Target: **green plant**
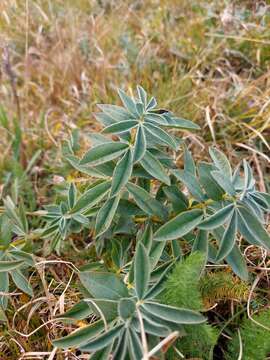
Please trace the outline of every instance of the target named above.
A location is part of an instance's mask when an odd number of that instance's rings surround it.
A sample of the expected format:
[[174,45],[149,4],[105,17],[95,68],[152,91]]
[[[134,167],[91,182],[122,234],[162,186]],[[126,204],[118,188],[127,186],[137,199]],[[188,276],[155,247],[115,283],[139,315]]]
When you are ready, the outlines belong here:
[[[0,297],[0,320],[6,320],[5,313],[8,303],[10,287],[10,277],[18,289],[19,289],[30,296],[33,296],[33,290],[28,280],[24,274],[26,269],[34,265],[34,261],[32,255],[24,251],[24,243],[22,244],[19,239],[13,241],[12,236],[14,232],[14,227],[15,225],[6,214],[5,214],[0,217],[0,290],[3,294]],[[7,213],[11,216],[16,217],[16,222],[23,226],[21,219],[14,209],[14,205],[9,198],[6,203],[7,209]],[[19,232],[19,228],[17,228],[17,232]]]
[[[178,118],[168,111],[156,109],[156,101],[153,97],[149,99],[142,87],[137,87],[137,97],[130,97],[120,90],[118,91],[124,107],[113,105],[99,105],[102,112],[96,114],[96,118],[105,126],[102,133],[94,135],[94,146],[79,160],[74,153],[71,142],[65,149],[65,159],[79,171],[97,179],[76,199],[77,190],[72,183],[69,188],[67,200],[56,206],[49,207],[45,218],[50,221],[42,236],[46,237],[54,235],[57,243],[76,227],[88,225],[88,218],[95,222],[95,238],[99,248],[104,247],[106,238],[112,238],[123,221],[133,223],[140,228],[142,222],[152,221],[155,233],[153,238],[157,242],[170,242],[179,247],[177,240],[182,238],[190,242],[193,251],[199,250],[207,254],[208,260],[215,263],[226,261],[237,275],[246,281],[249,275],[236,240],[239,232],[250,244],[270,248],[270,238],[264,227],[264,213],[269,211],[270,195],[256,190],[255,183],[251,168],[247,162],[243,162],[243,177],[240,164],[233,172],[226,156],[216,148],[209,148],[212,163],[201,162],[196,166],[190,153],[184,145],[184,170],[178,170],[175,164],[174,155],[183,141],[177,137],[168,133],[168,129],[173,128],[196,130],[198,127],[190,121]],[[131,227],[126,225],[125,234],[131,234]],[[182,190],[184,185],[188,189],[189,197]],[[113,138],[106,137],[107,134],[114,134]]]
[[[42,235],[52,240],[52,249],[61,250],[62,240],[86,227],[94,236],[97,255],[107,257],[111,251],[112,268],[117,269],[118,276],[109,272],[110,265],[104,268],[105,272],[80,272],[80,278],[87,291],[88,298],[75,306],[71,312],[75,318],[77,311],[83,318],[93,313],[101,318],[97,323],[54,342],[57,347],[79,346],[82,350],[108,354],[122,350],[121,356],[125,356],[127,350],[132,359],[135,345],[140,350],[134,351],[146,356],[147,344],[157,343],[175,329],[172,325],[173,318],[182,325],[185,321],[176,308],[170,310],[155,300],[161,289],[165,276],[176,260],[182,257],[182,244],[192,252],[201,251],[208,262],[216,263],[227,262],[235,273],[244,280],[248,280],[248,271],[237,241],[237,233],[241,234],[250,244],[270,248],[270,239],[264,227],[264,215],[269,209],[269,195],[256,190],[250,166],[244,161],[243,166],[244,174],[242,178],[240,165],[233,172],[226,156],[216,148],[210,148],[211,163],[202,162],[197,165],[181,139],[168,133],[168,129],[173,128],[196,130],[197,126],[188,120],[176,118],[171,112],[156,109],[156,100],[148,97],[143,88],[137,87],[137,97],[130,97],[119,89],[119,94],[124,107],[113,105],[98,105],[102,111],[95,116],[105,127],[102,134],[92,134],[94,146],[84,154],[81,160],[77,157],[74,136],[64,147],[64,159],[78,171],[91,177],[90,185],[83,188],[70,184],[64,197],[55,205],[47,207],[45,217],[48,223]],[[186,302],[186,291],[180,296],[178,306],[184,305],[201,311],[200,306],[195,306],[196,300],[201,304],[195,281],[193,291],[193,303]],[[150,330],[143,330],[143,321],[154,326],[168,327],[168,332],[158,333],[156,328],[156,339],[152,339]],[[177,170],[174,158],[181,144],[184,149],[184,170]],[[197,333],[209,338],[209,344],[214,341],[214,337],[207,325],[198,329]],[[192,322],[202,318],[197,313],[187,321]],[[135,262],[130,261],[135,244]],[[186,268],[181,263],[178,268]],[[116,294],[112,289],[118,289]],[[134,245],[136,232],[137,240]]]
[[269,356],[270,348],[270,331],[269,327],[270,313],[269,309],[260,312],[252,316],[253,320],[246,318],[241,322],[239,330],[234,335],[232,339],[229,343],[228,350],[226,357],[227,360],[232,360],[236,358],[237,354],[241,354],[242,359],[249,360],[260,360],[265,359]]
[[112,352],[114,359],[125,359],[128,353],[130,359],[139,359],[156,354],[162,347],[151,352],[148,344],[158,344],[160,337],[167,337],[175,330],[174,337],[177,338],[182,328],[178,325],[187,324],[198,324],[205,321],[204,317],[195,311],[163,304],[158,301],[157,296],[163,291],[165,278],[170,266],[166,267],[158,277],[151,272],[152,264],[149,254],[141,240],[138,244],[133,265],[129,277],[134,279],[134,287],[124,283],[121,277],[109,272],[101,272],[85,271],[80,273],[80,279],[90,296],[70,311],[66,316],[76,318],[94,313],[100,319],[81,329],[61,339],[54,341],[54,346],[65,348],[76,346],[82,350],[91,352],[93,358],[107,359]]
[[[202,295],[200,289],[200,285],[201,277],[203,277],[203,270],[205,262],[205,257],[202,253],[194,252],[183,261],[176,264],[171,274],[169,275],[164,287],[164,292],[160,295],[163,302],[169,305],[179,307],[187,307],[193,310],[200,311],[204,310]],[[204,359],[209,359],[209,355],[210,349],[217,343],[217,331],[209,324],[202,324],[198,325],[187,325],[183,327],[187,335],[178,340],[175,346],[183,355],[193,358],[201,357]],[[171,359],[175,359],[175,352],[171,349]]]

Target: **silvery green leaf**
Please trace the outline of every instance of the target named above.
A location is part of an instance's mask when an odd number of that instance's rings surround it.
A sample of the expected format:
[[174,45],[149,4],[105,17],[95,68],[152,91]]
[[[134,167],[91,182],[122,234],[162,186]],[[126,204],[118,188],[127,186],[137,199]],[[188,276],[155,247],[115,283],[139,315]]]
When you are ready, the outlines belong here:
[[134,163],[138,162],[144,157],[146,149],[146,139],[144,130],[143,126],[139,126],[137,130],[134,146],[134,154],[133,159]]
[[117,209],[120,198],[120,197],[121,196],[117,195],[115,197],[108,199],[100,209],[97,215],[96,220],[95,231],[96,229],[96,236],[100,236],[103,233],[109,228],[111,224]]
[[239,216],[238,221],[239,230],[244,238],[249,242],[252,244],[259,244],[268,250],[270,250],[270,237],[268,233],[264,228],[256,216],[243,206],[240,206],[237,208]]
[[143,103],[145,108],[147,104],[147,94],[145,90],[144,91],[143,87],[138,85],[137,88],[137,93],[139,98],[142,103],[142,105]]
[[100,113],[95,113],[93,114],[97,121],[103,125],[105,127],[113,124],[116,123],[117,120],[116,120],[112,117],[106,113],[102,112],[98,112]]
[[114,341],[119,335],[124,325],[120,324],[121,325],[116,326],[109,330],[103,333],[97,337],[87,342],[86,344],[80,345],[80,349],[83,351],[96,351],[102,349],[110,344],[112,344]]
[[101,144],[97,146],[92,148],[85,154],[80,162],[80,165],[83,165],[88,164],[92,166],[94,166],[105,163],[118,157],[123,153],[125,152],[128,147],[128,144],[120,142],[111,142],[109,143]]
[[220,261],[230,254],[235,244],[236,239],[237,227],[238,220],[237,211],[234,211],[229,222],[227,227],[220,242],[218,252],[216,256],[216,262]]
[[151,97],[148,103],[146,109],[147,107],[148,112],[149,111],[153,109],[157,106],[157,102],[155,98],[153,97]]
[[103,329],[104,328],[104,324],[102,320],[100,320],[96,322],[84,327],[79,329],[64,337],[53,341],[53,345],[59,348],[67,349],[72,347],[76,347],[78,346],[99,334]]
[[128,343],[129,353],[130,359],[135,360],[141,360],[143,357],[143,348],[142,346],[141,341],[135,330],[131,327],[128,330],[128,337],[129,341]]
[[220,171],[218,171],[214,170],[216,171],[211,171],[211,174],[216,182],[218,183],[225,192],[232,196],[235,196],[236,192],[232,182],[231,182],[230,178],[229,178]]
[[193,252],[198,251],[202,252],[202,253],[206,254],[206,258],[207,260],[208,252],[208,232],[204,230],[199,230],[193,244],[192,250]]
[[127,288],[122,281],[120,277],[113,273],[107,272],[84,271],[79,273],[79,277],[82,283],[89,293],[95,298],[113,300],[119,300],[120,298],[124,298],[129,296]]
[[72,214],[78,212],[82,212],[94,206],[101,201],[108,192],[111,186],[111,181],[105,181],[101,183],[99,183],[92,187],[81,195],[73,207],[70,212]]
[[218,169],[224,176],[229,178],[230,182],[232,179],[232,170],[228,159],[223,152],[214,147],[210,147],[209,152],[210,155],[215,165]]
[[[9,276],[7,271],[3,272],[0,271],[0,291],[6,293],[8,293],[9,287]],[[8,297],[6,296],[0,296],[0,308],[6,309],[6,308],[8,304]]]
[[191,231],[200,223],[203,216],[202,210],[198,209],[194,209],[192,210],[186,211],[178,215],[163,225],[158,229],[154,235],[154,240],[158,241],[162,241],[173,240],[181,237],[185,235]]
[[204,162],[200,162],[198,165],[198,169],[199,181],[209,198],[215,200],[221,200],[225,192],[224,191],[218,184],[214,179],[210,172],[214,170],[214,169],[213,165]]
[[137,111],[136,104],[136,103],[133,98],[132,98],[126,94],[123,90],[119,89],[118,90],[119,97],[120,97],[123,104],[128,111],[133,117],[137,117],[139,115]]
[[11,271],[11,276],[16,286],[21,290],[30,296],[33,296],[33,290],[30,284],[30,283],[25,277],[19,269],[17,269]]
[[196,176],[196,169],[194,161],[190,152],[186,146],[184,148],[184,170],[188,172],[189,173],[194,174],[192,175]]
[[192,310],[175,307],[154,302],[146,301],[142,306],[146,312],[154,315],[158,317],[158,318],[166,320],[174,323],[181,324],[197,324],[205,322],[206,320],[201,314],[197,312]]
[[134,116],[130,114],[131,113],[124,108],[120,106],[115,105],[101,104],[96,105],[105,113],[115,120],[116,122],[121,121],[128,120],[132,118],[134,118]]
[[140,240],[145,247],[148,253],[151,249],[153,240],[153,232],[152,225],[149,223],[148,223],[144,230],[140,239]]
[[157,141],[157,144],[170,147],[171,148],[176,151],[177,149],[177,145],[172,137],[165,131],[159,127],[154,125],[150,123],[146,123],[144,126],[144,127],[153,138]]
[[102,132],[106,134],[109,133],[121,134],[121,133],[129,131],[135,127],[138,126],[138,121],[136,120],[126,120],[124,121],[115,123],[104,128]]
[[184,183],[184,184],[195,199],[201,202],[205,201],[205,196],[201,187],[197,179],[193,174],[186,171],[180,170],[172,170],[173,175],[178,179]]
[[[118,343],[113,353],[113,359],[124,360],[126,360],[125,359],[127,355],[128,336],[128,331],[127,333],[126,329],[122,329],[121,333],[119,334],[119,338]],[[106,360],[109,358],[107,357],[103,359]]]
[[237,245],[235,245],[226,258],[226,262],[230,265],[234,273],[238,276],[244,281],[248,281],[249,275],[248,268],[247,270],[246,262],[242,254]]
[[133,317],[134,314],[136,310],[136,304],[134,300],[130,298],[122,298],[118,303],[118,311],[119,315],[124,321],[132,317]]
[[161,164],[150,152],[146,150],[144,157],[141,159],[140,163],[145,170],[151,175],[155,178],[159,180],[167,185],[170,185],[170,179],[165,170]]
[[166,114],[165,116],[167,120],[167,124],[166,126],[171,128],[175,128],[191,130],[199,130],[200,128],[200,126],[189,120],[184,119],[182,118],[178,118],[169,114]]
[[91,308],[88,303],[82,300],[83,301],[81,301],[77,303],[71,308],[62,315],[59,315],[59,317],[63,318],[79,320],[83,320],[93,313],[93,312]]
[[234,212],[235,206],[234,204],[230,204],[223,208],[222,208],[201,222],[198,226],[201,229],[205,230],[209,230],[214,229],[225,223],[231,217],[233,212]]
[[187,209],[188,207],[188,200],[181,190],[179,190],[178,186],[174,185],[170,185],[172,186],[164,187],[162,189],[169,201],[172,203],[173,209],[176,212],[181,212]]
[[8,272],[12,270],[14,270],[21,266],[23,263],[23,261],[17,260],[1,260],[0,263],[0,273],[3,272]]
[[148,288],[148,284],[150,279],[150,263],[148,255],[146,250],[144,246],[140,241],[136,249],[135,258],[134,268],[135,274],[135,288],[138,299],[143,299],[144,296]]
[[68,194],[68,200],[69,208],[71,209],[74,205],[76,201],[77,195],[77,190],[73,182],[71,182],[69,187]]
[[159,114],[152,112],[150,114],[150,112],[146,114],[144,118],[145,124],[150,123],[158,125],[167,126],[167,121],[165,117],[160,114]]
[[167,211],[165,207],[158,201],[150,195],[147,191],[140,187],[134,184],[129,182],[126,187],[136,203],[140,208],[148,214],[151,215],[156,215],[160,217],[161,218],[166,218],[167,216]]
[[126,184],[128,181],[132,173],[133,167],[133,153],[131,149],[129,149],[124,155],[121,160],[119,160],[114,170],[110,195],[112,197],[118,194]]

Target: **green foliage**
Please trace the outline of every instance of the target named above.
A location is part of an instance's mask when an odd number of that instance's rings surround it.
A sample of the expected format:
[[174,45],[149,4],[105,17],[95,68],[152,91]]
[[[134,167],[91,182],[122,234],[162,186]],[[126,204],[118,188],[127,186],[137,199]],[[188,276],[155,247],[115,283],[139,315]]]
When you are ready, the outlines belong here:
[[228,352],[226,356],[226,360],[232,360],[236,358],[240,352],[240,341],[242,346],[242,359],[249,360],[261,360],[265,359],[269,356],[270,348],[270,331],[269,327],[270,315],[270,310],[264,310],[252,316],[254,321],[247,318],[244,319],[240,325],[239,332],[235,332],[235,333],[232,339],[229,343]]
[[[76,197],[80,192],[72,183],[67,192],[66,199],[59,204],[47,207],[46,219],[48,224],[42,236],[53,238],[51,248],[61,250],[61,240],[95,222],[95,234],[96,245],[100,250],[104,249],[105,239],[115,236],[124,221],[128,225],[124,227],[124,234],[132,235],[134,228],[141,224],[138,218],[154,222],[154,241],[163,242],[184,238],[192,234],[194,238],[192,246],[193,251],[200,250],[206,254],[207,260],[218,264],[226,261],[237,275],[244,280],[248,280],[248,272],[237,242],[237,237],[240,233],[249,244],[270,248],[270,237],[264,227],[266,213],[269,209],[269,194],[258,191],[255,186],[255,181],[249,164],[245,161],[233,170],[225,154],[213,146],[209,151],[212,163],[202,162],[196,165],[191,154],[184,144],[184,170],[176,169],[174,156],[183,140],[169,133],[169,128],[175,128],[195,130],[199,127],[187,120],[178,118],[169,111],[157,109],[157,102],[153,97],[149,97],[143,88],[138,85],[136,96],[130,97],[121,90],[117,91],[124,106],[112,105],[98,105],[102,112],[96,114],[97,120],[104,126],[103,134],[114,134],[113,138],[98,134],[95,145],[84,154],[81,160],[77,158],[71,141],[66,148],[65,159],[77,170],[95,178],[98,182],[90,185],[90,189],[82,192],[77,202]],[[190,193],[185,196],[182,191],[184,185]]]
[[[23,250],[24,243],[17,243],[12,242],[12,230],[15,231],[16,229],[22,233],[22,230],[27,225],[21,223],[21,219],[15,210],[11,199],[8,199],[8,205],[6,205],[11,217],[15,218],[16,221],[13,224],[11,219],[6,215],[2,215],[0,218],[0,292],[2,293],[0,296],[0,320],[6,320],[5,314],[8,304],[9,294],[11,287],[10,281],[11,279],[17,288],[30,296],[33,296],[33,290],[25,274],[26,273],[26,269],[34,265],[34,261],[32,256]],[[19,228],[21,224],[22,229]]]
[[210,307],[221,301],[235,300],[236,301],[243,302],[247,301],[250,290],[249,284],[234,276],[230,273],[222,271],[219,271],[214,273],[209,273],[203,276],[200,281],[200,289],[203,299],[205,306]]
[[[7,291],[10,276],[17,287],[32,296],[32,289],[23,274],[26,267],[34,265],[32,259],[24,250],[27,243],[36,246],[34,240],[45,239],[46,254],[55,251],[60,255],[64,245],[71,239],[87,236],[93,246],[93,257],[101,258],[103,262],[84,265],[78,272],[84,298],[66,313],[66,319],[85,320],[90,318],[90,324],[54,342],[54,346],[65,349],[71,347],[79,348],[83,352],[90,352],[95,358],[140,359],[152,351],[163,359],[170,343],[163,347],[159,345],[162,340],[169,341],[181,337],[176,344],[180,351],[190,356],[206,356],[216,343],[216,332],[209,324],[202,324],[206,319],[198,312],[204,310],[199,286],[201,273],[205,264],[209,262],[220,265],[225,261],[237,276],[248,281],[248,270],[238,242],[239,235],[250,244],[270,250],[270,238],[265,228],[265,216],[270,208],[269,194],[257,190],[250,166],[246,161],[233,170],[225,154],[214,147],[209,148],[211,163],[201,162],[196,164],[182,138],[171,133],[169,129],[188,130],[199,130],[198,126],[191,121],[177,117],[169,111],[157,109],[157,99],[149,96],[143,88],[138,85],[136,96],[130,96],[121,90],[117,91],[123,105],[98,105],[101,111],[95,115],[103,127],[102,134],[92,134],[92,147],[79,157],[75,154],[80,150],[78,132],[73,132],[71,139],[63,147],[63,159],[79,174],[87,176],[83,186],[72,180],[62,184],[62,190],[52,205],[45,205],[44,209],[30,214],[34,216],[41,216],[46,225],[32,229],[23,205],[17,206],[8,196],[4,202],[4,218],[10,222],[3,228],[8,230],[8,236],[3,235],[3,249],[1,253],[0,270],[2,291]],[[207,289],[219,288],[208,278],[202,287],[203,297],[207,298]],[[237,299],[241,298],[244,286],[240,281],[233,289]],[[182,147],[184,168],[177,170],[176,159]],[[192,254],[181,263],[183,250]],[[231,283],[227,280],[229,290],[233,296]],[[6,307],[6,300],[2,297],[2,308]],[[23,245],[17,247],[13,237]]]
[[[181,331],[181,324],[199,324],[205,321],[204,317],[197,312],[193,310],[163,304],[158,301],[157,297],[163,289],[166,276],[170,267],[166,267],[155,281],[151,280],[151,265],[149,252],[140,240],[138,244],[134,260],[134,284],[128,286],[124,282],[122,277],[112,273],[87,271],[80,273],[80,279],[90,296],[79,307],[77,304],[77,311],[72,310],[72,318],[81,317],[82,309],[90,309],[87,315],[93,312],[100,319],[81,329],[76,331],[65,337],[54,341],[54,345],[61,348],[78,347],[83,351],[91,352],[95,356],[99,356],[106,348],[108,353],[112,353],[114,359],[120,359],[141,359],[145,354],[144,335],[148,337],[149,345],[154,340],[167,336],[173,331]],[[70,311],[67,316],[70,317]]]
[[[165,289],[162,295],[162,301],[169,305],[180,307],[188,307],[199,312],[204,309],[202,297],[200,290],[200,279],[203,270],[205,259],[204,254],[197,252],[195,252],[182,262],[177,263],[165,284]],[[208,324],[183,326],[186,333],[184,337],[177,341],[176,347],[186,356],[191,357],[202,357],[207,360],[212,346],[214,346],[217,340],[217,334],[215,329]],[[174,356],[172,351],[171,357],[173,360]]]

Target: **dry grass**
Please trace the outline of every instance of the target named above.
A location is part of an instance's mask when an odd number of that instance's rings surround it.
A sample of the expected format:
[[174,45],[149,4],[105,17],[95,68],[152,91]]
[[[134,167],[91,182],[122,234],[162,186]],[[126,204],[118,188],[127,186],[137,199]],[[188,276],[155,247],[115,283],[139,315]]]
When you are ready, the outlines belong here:
[[[10,190],[8,176],[18,177],[38,150],[38,157],[31,170],[31,180],[39,205],[49,200],[53,174],[66,175],[61,160],[61,145],[74,128],[83,129],[84,133],[98,129],[92,114],[97,102],[115,102],[115,88],[120,87],[131,90],[138,82],[158,98],[161,107],[169,108],[180,116],[194,120],[202,126],[202,131],[197,134],[184,133],[197,159],[206,157],[208,144],[215,142],[226,151],[233,162],[238,162],[243,157],[249,157],[255,169],[261,190],[269,189],[270,183],[270,83],[270,4],[266,1],[239,1],[157,0],[138,1],[112,0],[2,0],[0,4],[0,41],[2,60],[0,76],[0,104],[6,113],[7,123],[1,111],[0,119],[0,195]],[[49,264],[43,284],[37,270],[33,275],[32,282],[37,284],[36,298],[28,305],[29,298],[14,296],[12,303],[14,310],[7,327],[0,329],[0,359],[52,359],[50,337],[70,329],[59,323],[51,323],[54,313],[60,313],[78,299],[75,284],[67,287],[72,271],[64,264]],[[15,315],[16,330],[28,335],[43,323],[49,322],[30,337],[16,334],[12,319]],[[59,359],[76,359],[75,352],[64,355],[59,355]],[[20,191],[29,192],[29,183],[21,186]],[[21,355],[29,353],[36,353],[25,357]]]

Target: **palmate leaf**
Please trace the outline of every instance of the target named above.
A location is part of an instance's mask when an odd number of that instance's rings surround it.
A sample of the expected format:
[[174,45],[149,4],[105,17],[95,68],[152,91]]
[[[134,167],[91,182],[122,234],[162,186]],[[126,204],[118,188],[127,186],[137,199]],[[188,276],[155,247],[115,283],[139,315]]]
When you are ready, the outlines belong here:
[[172,170],[173,175],[182,182],[184,183],[184,184],[195,199],[201,202],[203,202],[205,198],[205,196],[200,184],[195,176],[191,173],[184,170]]
[[192,130],[199,130],[200,128],[200,126],[189,120],[184,119],[175,117],[167,113],[163,116],[166,118],[167,122],[167,127],[183,129]]
[[214,179],[210,172],[214,170],[214,169],[213,165],[204,162],[200,162],[198,165],[198,169],[199,181],[209,198],[215,200],[221,200],[225,192],[224,191],[218,184]]
[[154,241],[162,241],[173,240],[181,237],[185,235],[195,228],[201,221],[203,215],[203,211],[199,209],[195,209],[181,213],[171,220],[160,227],[154,235]]
[[129,340],[128,345],[130,357],[130,359],[139,360],[141,360],[143,356],[142,350],[142,346],[141,341],[135,330],[133,328],[129,328],[128,331],[128,338]]
[[187,197],[183,194],[183,192],[175,185],[170,185],[172,186],[164,187],[162,189],[168,199],[172,205],[175,212],[181,212],[187,209],[189,204]]
[[147,172],[155,178],[163,182],[167,185],[170,185],[170,179],[162,165],[149,151],[146,151],[146,152],[140,163]]
[[237,209],[239,215],[238,222],[238,228],[240,232],[245,239],[252,244],[258,244],[262,246],[268,250],[270,250],[270,237],[266,230],[263,227],[261,223],[249,210],[242,206],[239,206]]
[[[125,360],[127,354],[128,338],[128,332],[126,329],[122,329],[121,333],[119,335],[119,340],[117,345],[113,353],[113,359]],[[103,360],[107,360],[109,358],[107,358]]]
[[148,214],[150,215],[154,215],[158,216],[162,218],[166,218],[167,214],[166,208],[157,200],[152,197],[147,191],[140,187],[134,184],[129,182],[126,186],[128,191],[133,197],[137,205],[144,211]]
[[68,192],[68,203],[70,210],[73,207],[76,201],[77,194],[77,190],[74,184],[75,183],[70,183],[69,189]]
[[96,351],[102,349],[112,343],[118,337],[122,330],[124,325],[120,324],[121,325],[116,326],[109,330],[105,332],[101,335],[94,339],[89,341],[85,344],[84,344],[79,348],[83,351]]
[[208,252],[208,232],[204,230],[199,230],[197,235],[193,244],[192,250],[193,252],[198,251],[202,252],[202,253],[206,254],[206,258],[207,258]]
[[129,298],[121,298],[118,304],[118,312],[120,317],[124,320],[126,320],[132,317],[134,314],[136,310],[136,304],[134,300]]
[[111,181],[104,181],[106,182],[99,183],[88,190],[82,194],[72,208],[70,212],[71,214],[74,213],[84,211],[94,206],[102,200],[109,190],[111,186]]
[[146,150],[146,139],[145,135],[144,128],[143,126],[139,126],[137,130],[134,146],[134,155],[133,159],[134,163],[138,162],[139,161],[144,157]]
[[93,337],[94,337],[100,333],[104,328],[104,324],[102,320],[98,321],[75,331],[67,336],[64,337],[53,341],[53,345],[59,348],[67,349],[71,347],[76,347],[86,342]]
[[125,107],[128,111],[133,117],[137,117],[139,115],[137,111],[136,104],[136,103],[133,98],[132,98],[126,94],[123,90],[119,89],[118,90],[118,94],[121,99],[122,102]]
[[84,165],[87,164],[93,166],[99,165],[105,163],[114,159],[118,157],[123,153],[125,152],[128,147],[128,144],[120,142],[112,142],[108,143],[102,144],[90,149],[83,157],[81,161],[80,160],[80,165]]
[[112,344],[109,344],[109,345],[97,351],[92,354],[91,355],[91,360],[108,360],[109,356],[110,358],[110,353],[112,348]]
[[21,266],[23,263],[23,261],[19,260],[10,260],[2,261],[1,259],[0,264],[0,272],[8,272],[12,270],[14,270]]
[[84,271],[86,272],[80,272],[79,276],[82,283],[88,291],[94,298],[114,300],[117,300],[121,298],[125,298],[129,296],[127,288],[121,280],[117,275],[112,273],[104,272]]
[[211,171],[211,175],[212,175],[214,179],[220,186],[225,192],[232,196],[235,196],[236,192],[236,191],[232,182],[228,176],[224,175],[221,171],[218,171],[214,170],[216,171]]
[[237,211],[234,211],[231,216],[230,220],[221,240],[219,245],[219,249],[217,254],[216,257],[216,262],[218,262],[225,258],[228,254],[229,255],[233,248],[235,243],[237,230],[238,220]]
[[115,214],[120,200],[120,196],[116,195],[115,197],[111,198],[108,199],[100,209],[97,215],[96,220],[95,231],[96,229],[96,236],[99,236],[105,232],[109,228],[111,224]]
[[[237,244],[236,243],[230,252],[225,258],[226,262],[230,265],[234,273],[242,279],[242,280],[247,281],[249,276],[249,275],[245,260]],[[219,243],[221,243],[225,230],[223,227],[219,227],[212,231],[213,235],[217,239]],[[216,258],[217,254],[216,251],[213,257],[214,261]]]
[[227,263],[230,265],[234,273],[238,276],[244,281],[248,281],[249,275],[248,268],[247,268],[245,260],[238,246],[236,245],[235,245],[226,258]]
[[97,104],[98,107],[106,114],[112,118],[115,122],[129,120],[132,118],[134,118],[126,109],[120,106],[107,104]]
[[131,149],[129,149],[124,155],[120,161],[119,160],[114,170],[110,195],[112,197],[118,194],[126,184],[128,181],[132,173],[133,165],[133,153]]
[[29,295],[29,296],[33,296],[33,290],[29,282],[22,273],[19,269],[14,269],[16,270],[11,271],[11,275],[12,279],[17,287],[25,293]]
[[177,149],[177,145],[173,138],[165,131],[159,127],[154,125],[150,123],[146,123],[144,126],[144,127],[150,136],[153,137],[156,142],[160,145],[167,146],[171,148],[176,151]]
[[67,311],[62,315],[59,315],[60,318],[71,319],[80,320],[85,319],[94,312],[92,310],[88,303],[83,300],[74,305],[72,308]]
[[230,204],[223,208],[222,208],[212,215],[200,223],[198,227],[201,229],[208,230],[214,229],[225,223],[232,214],[234,212],[235,206],[234,204]]
[[161,319],[171,322],[179,324],[197,324],[205,322],[206,320],[201,314],[195,311],[171,306],[148,301],[142,305],[144,310],[153,315]]
[[231,180],[232,178],[232,170],[229,161],[225,155],[224,153],[213,147],[210,147],[209,152],[210,155],[215,165],[222,174],[223,174]]
[[195,176],[196,176],[196,169],[194,161],[190,152],[185,145],[184,150],[184,170],[189,173],[190,173]]
[[144,88],[138,85],[137,88],[137,93],[139,98],[141,102],[144,106],[145,108],[147,105],[147,94],[145,90],[143,89]]
[[150,278],[150,263],[148,255],[144,246],[141,241],[139,243],[136,250],[135,259],[134,272],[135,270],[135,288],[138,299],[142,299],[147,291],[148,285]]
[[108,133],[112,133],[120,134],[124,132],[128,131],[137,126],[138,126],[138,121],[136,120],[127,120],[125,121],[119,122],[108,126],[104,128],[102,132],[106,134]]

